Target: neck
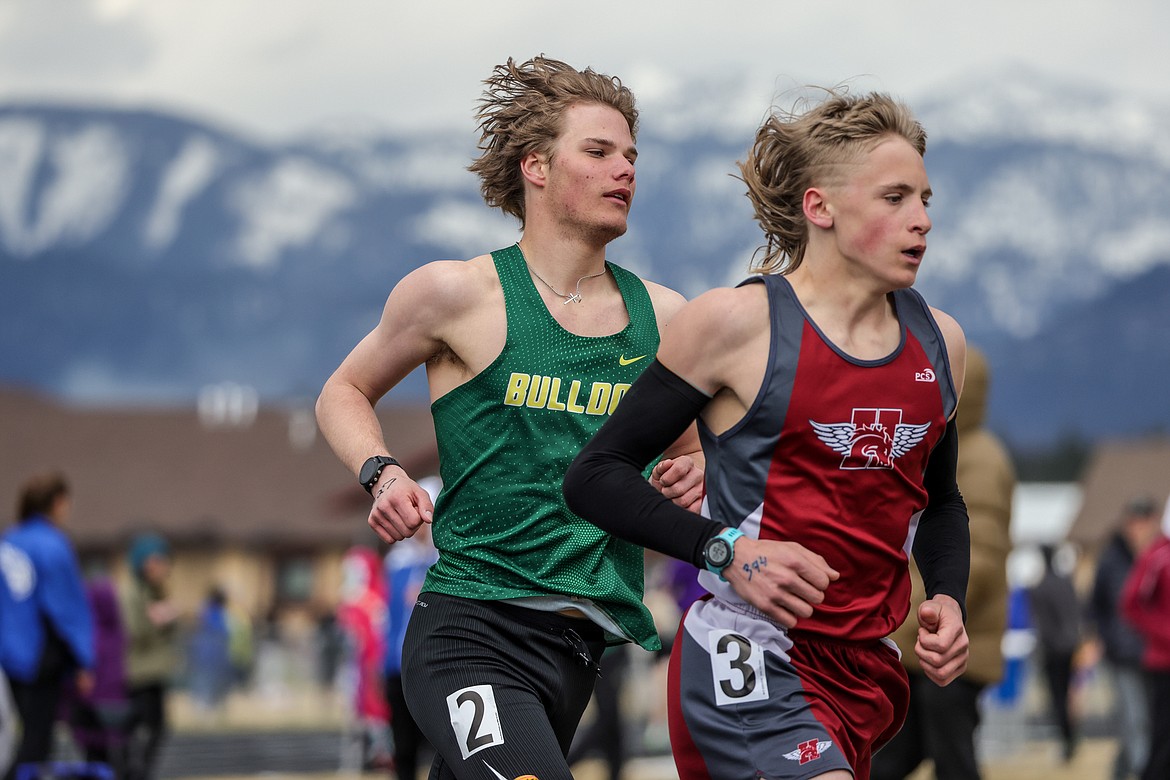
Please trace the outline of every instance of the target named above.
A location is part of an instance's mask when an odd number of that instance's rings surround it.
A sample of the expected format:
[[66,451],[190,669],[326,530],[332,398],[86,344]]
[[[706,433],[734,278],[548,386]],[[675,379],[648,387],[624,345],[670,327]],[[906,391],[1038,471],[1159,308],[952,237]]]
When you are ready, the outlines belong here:
[[572,289],[580,278],[595,274],[604,272],[606,259],[605,246],[593,247],[582,243],[561,240],[543,241],[526,233],[517,243],[529,267],[559,290]]
[[787,277],[805,310],[825,335],[835,346],[853,357],[861,359],[877,359],[888,355],[897,345],[901,332],[891,298],[887,292],[854,283],[837,275],[820,273],[803,264]]
[[889,301],[889,290],[876,288],[851,278],[846,274],[836,274],[809,264],[807,261],[786,277],[806,309],[831,309],[837,318],[847,322],[872,322],[875,317],[881,322],[893,313]]

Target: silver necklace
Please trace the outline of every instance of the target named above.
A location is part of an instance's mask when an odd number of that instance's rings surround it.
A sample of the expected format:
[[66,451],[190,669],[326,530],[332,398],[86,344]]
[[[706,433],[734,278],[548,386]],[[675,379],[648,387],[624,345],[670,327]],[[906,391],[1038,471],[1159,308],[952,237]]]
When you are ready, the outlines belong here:
[[580,286],[583,281],[600,276],[606,273],[607,268],[604,268],[599,272],[581,277],[577,282],[575,292],[571,294],[562,293],[558,291],[538,274],[532,266],[528,264],[523,252],[518,243],[516,245],[522,256],[528,269],[536,279],[543,283],[551,291],[556,295],[564,299],[562,305],[566,305],[572,302],[581,303],[583,299],[580,290]]

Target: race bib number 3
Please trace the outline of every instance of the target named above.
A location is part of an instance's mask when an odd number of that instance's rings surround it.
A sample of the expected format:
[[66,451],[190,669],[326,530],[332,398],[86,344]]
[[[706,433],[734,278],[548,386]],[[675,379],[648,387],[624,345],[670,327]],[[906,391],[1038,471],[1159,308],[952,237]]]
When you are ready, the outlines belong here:
[[483,749],[496,745],[502,745],[504,741],[493,690],[490,685],[477,685],[458,690],[446,698],[451,723],[464,759]]
[[768,699],[768,691],[763,647],[732,631],[711,630],[708,639],[716,705],[723,706]]

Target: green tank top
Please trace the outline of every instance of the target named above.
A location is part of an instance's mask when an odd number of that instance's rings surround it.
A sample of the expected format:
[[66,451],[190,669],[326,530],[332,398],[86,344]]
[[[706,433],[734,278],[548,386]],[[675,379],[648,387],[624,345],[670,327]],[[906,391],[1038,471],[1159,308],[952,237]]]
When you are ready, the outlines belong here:
[[650,650],[659,645],[652,617],[644,605],[643,548],[612,537],[568,510],[562,491],[562,480],[572,459],[612,413],[619,400],[658,350],[659,334],[650,297],[641,279],[608,262],[631,320],[625,329],[611,336],[583,337],[567,332],[552,317],[534,285],[518,246],[492,252],[506,304],[507,338],[501,354],[482,372],[432,403],[443,487],[436,503],[433,537],[441,556],[428,572],[423,589],[480,601],[555,596],[588,598],[633,640]]

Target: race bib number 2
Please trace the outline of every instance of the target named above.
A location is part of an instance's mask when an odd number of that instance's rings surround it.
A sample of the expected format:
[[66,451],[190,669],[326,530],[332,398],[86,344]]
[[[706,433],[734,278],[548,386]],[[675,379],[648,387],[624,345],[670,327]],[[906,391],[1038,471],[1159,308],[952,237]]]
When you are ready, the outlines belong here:
[[714,686],[715,701],[718,706],[724,706],[768,699],[767,681],[763,647],[732,631],[711,630],[708,640]]
[[493,691],[491,685],[477,685],[458,690],[446,698],[450,720],[464,759],[483,749],[504,743],[503,735]]

